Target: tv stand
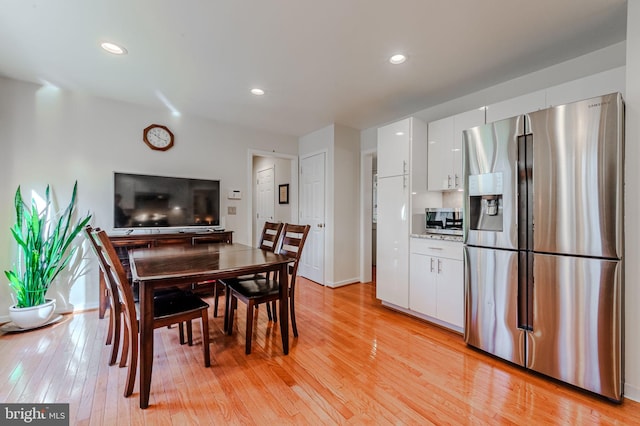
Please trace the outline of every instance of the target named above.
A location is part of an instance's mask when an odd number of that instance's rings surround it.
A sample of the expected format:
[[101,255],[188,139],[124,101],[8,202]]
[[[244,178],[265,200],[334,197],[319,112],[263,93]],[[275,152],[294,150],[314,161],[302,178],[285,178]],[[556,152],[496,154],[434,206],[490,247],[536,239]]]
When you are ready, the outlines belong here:
[[[130,276],[128,251],[135,248],[146,248],[170,245],[192,245],[200,243],[232,243],[233,231],[218,231],[214,230],[206,232],[173,232],[140,234],[132,233],[114,235],[110,235],[109,238],[115,248],[128,276]],[[102,272],[100,272],[99,281],[99,319],[104,318],[106,310],[109,306],[109,300],[106,288],[106,284]]]

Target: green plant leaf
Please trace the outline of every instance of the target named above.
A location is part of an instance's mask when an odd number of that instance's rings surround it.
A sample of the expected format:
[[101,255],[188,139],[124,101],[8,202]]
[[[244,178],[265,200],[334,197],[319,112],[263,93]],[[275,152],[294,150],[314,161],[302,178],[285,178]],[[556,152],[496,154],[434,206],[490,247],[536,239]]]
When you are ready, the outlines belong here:
[[89,214],[72,224],[77,194],[77,182],[76,180],[70,202],[62,213],[50,216],[51,203],[51,192],[49,184],[45,191],[45,208],[39,212],[35,200],[31,200],[30,206],[23,201],[19,186],[14,199],[14,204],[16,211],[16,222],[10,230],[14,239],[23,253],[23,263],[12,271],[5,271],[10,286],[15,293],[18,307],[34,306],[45,302],[45,296],[51,284],[58,274],[68,266],[73,255],[78,247],[71,247],[75,238],[89,222],[91,218]]

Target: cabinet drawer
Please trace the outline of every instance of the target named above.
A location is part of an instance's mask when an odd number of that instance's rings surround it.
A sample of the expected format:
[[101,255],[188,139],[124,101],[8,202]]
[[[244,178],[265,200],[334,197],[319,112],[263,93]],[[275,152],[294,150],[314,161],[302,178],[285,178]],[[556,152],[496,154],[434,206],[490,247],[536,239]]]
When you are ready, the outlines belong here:
[[463,260],[463,246],[462,242],[420,238],[410,238],[410,252],[413,253],[444,258],[459,260]]

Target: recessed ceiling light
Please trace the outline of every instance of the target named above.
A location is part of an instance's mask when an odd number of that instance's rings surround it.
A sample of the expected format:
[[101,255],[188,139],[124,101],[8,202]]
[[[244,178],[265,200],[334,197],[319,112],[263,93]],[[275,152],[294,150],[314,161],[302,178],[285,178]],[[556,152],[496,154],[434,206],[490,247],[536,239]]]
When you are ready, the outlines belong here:
[[405,55],[401,54],[395,54],[389,58],[389,62],[392,64],[401,64],[405,62],[407,58]]
[[404,132],[400,131],[399,131],[395,133],[395,135],[400,136],[404,135]]
[[127,54],[127,50],[125,48],[110,42],[103,42],[102,44],[101,42],[101,47],[106,51],[113,54],[118,55],[122,55]]
[[251,93],[257,96],[260,96],[265,94],[264,90],[263,90],[259,88],[252,88],[251,91]]

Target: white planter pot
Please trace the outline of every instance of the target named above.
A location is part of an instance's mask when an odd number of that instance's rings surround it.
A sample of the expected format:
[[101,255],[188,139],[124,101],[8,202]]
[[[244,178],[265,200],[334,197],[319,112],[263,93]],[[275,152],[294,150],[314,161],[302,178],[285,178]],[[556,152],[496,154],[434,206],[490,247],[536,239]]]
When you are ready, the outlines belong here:
[[9,316],[14,324],[20,328],[27,329],[35,328],[45,324],[50,320],[54,313],[56,306],[55,299],[46,299],[45,303],[40,305],[24,308],[18,308],[14,305],[9,308]]

